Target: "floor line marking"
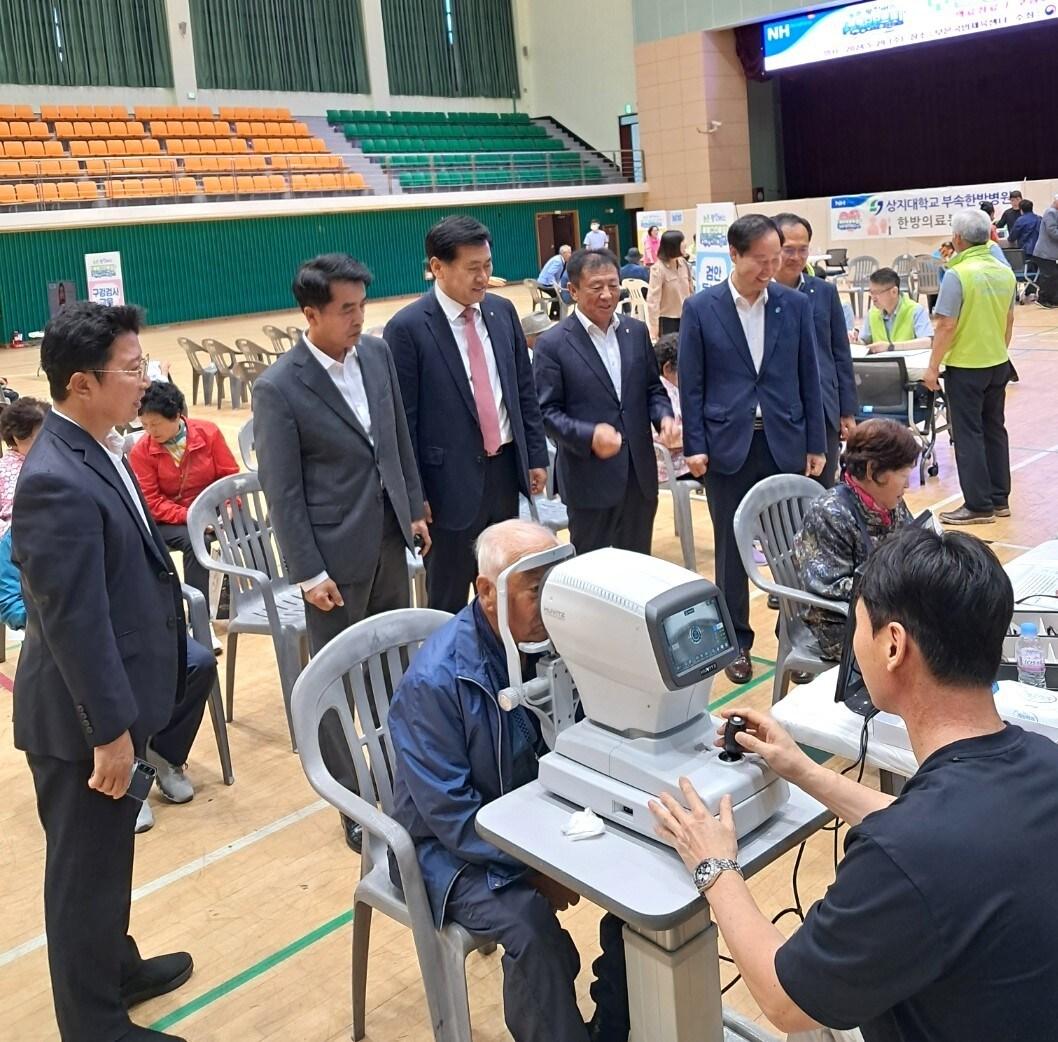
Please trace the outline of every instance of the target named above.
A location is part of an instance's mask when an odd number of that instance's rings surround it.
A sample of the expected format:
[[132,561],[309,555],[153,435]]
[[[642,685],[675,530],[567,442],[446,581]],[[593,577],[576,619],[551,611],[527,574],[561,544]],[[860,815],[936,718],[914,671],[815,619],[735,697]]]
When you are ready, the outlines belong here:
[[[329,807],[328,803],[322,799],[259,828],[223,846],[194,859],[166,874],[132,890],[132,902],[153,894],[176,882],[223,860]],[[22,957],[46,946],[46,935],[42,933],[37,936],[0,954],[0,968]]]

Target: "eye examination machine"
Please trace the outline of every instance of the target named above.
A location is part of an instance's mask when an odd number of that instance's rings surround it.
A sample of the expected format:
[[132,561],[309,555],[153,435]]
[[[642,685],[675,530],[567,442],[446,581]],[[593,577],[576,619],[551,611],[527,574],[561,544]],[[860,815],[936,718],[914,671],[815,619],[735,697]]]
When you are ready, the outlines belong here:
[[[498,698],[504,710],[522,704],[536,713],[551,751],[540,759],[538,780],[548,791],[579,807],[656,839],[648,802],[666,791],[681,800],[678,779],[685,775],[713,810],[725,793],[732,797],[737,833],[743,837],[779,811],[790,797],[788,787],[758,756],[726,754],[714,744],[720,722],[707,709],[713,676],[738,655],[731,621],[721,592],[709,579],[663,560],[618,549],[602,549],[575,558],[567,545],[522,559],[499,578],[500,626],[512,679],[523,676],[519,651],[539,655],[535,678],[505,689]],[[517,647],[506,626],[506,581],[512,573],[550,567],[540,589],[541,613],[550,641]]]

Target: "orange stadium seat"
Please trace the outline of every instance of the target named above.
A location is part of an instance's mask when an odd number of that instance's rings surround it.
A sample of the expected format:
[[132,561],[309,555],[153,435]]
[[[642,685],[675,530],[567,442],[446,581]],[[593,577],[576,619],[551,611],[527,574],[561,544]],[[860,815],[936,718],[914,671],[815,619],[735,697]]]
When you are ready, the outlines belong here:
[[267,134],[266,124],[261,121],[251,121],[250,125],[251,129],[251,136],[266,136]]
[[128,138],[125,144],[127,154],[132,155],[143,155],[145,142],[139,138]]
[[143,150],[145,154],[161,154],[161,146],[160,142],[152,138],[146,138],[143,142]]
[[92,105],[78,105],[76,108],[76,118],[84,120],[90,120],[94,118],[95,112],[95,107]]
[[62,182],[58,184],[58,193],[61,200],[68,201],[76,201],[78,197],[78,188],[76,182]]
[[293,134],[297,137],[309,137],[311,136],[307,125],[301,122],[295,122],[293,125]]
[[51,135],[46,123],[41,121],[29,122],[29,137],[36,139],[49,139]]
[[184,176],[176,179],[176,190],[178,195],[197,195],[200,191],[196,178]]
[[199,149],[202,154],[217,154],[218,150],[216,140],[212,138],[203,138],[198,139]]
[[64,149],[59,141],[51,140],[43,142],[45,155],[51,157],[59,157],[64,155]]
[[16,204],[16,194],[14,185],[0,184],[0,205],[8,206]]
[[268,178],[271,192],[276,193],[285,193],[288,187],[286,179],[282,175],[276,174],[269,174]]
[[234,138],[230,140],[231,148],[231,152],[235,154],[248,154],[249,150],[248,144],[246,140],[242,138]]
[[108,180],[105,186],[105,194],[108,199],[125,198],[125,182],[117,180]]
[[52,122],[60,118],[58,106],[42,105],[40,109],[40,119],[48,122]]
[[106,176],[108,171],[106,160],[92,158],[84,160],[84,171],[89,176]]
[[37,186],[41,201],[45,203],[59,203],[60,197],[58,187],[54,182],[45,182]]
[[127,154],[127,150],[124,140],[120,139],[110,140],[104,142],[109,155],[123,156]]
[[253,136],[252,125],[249,121],[237,121],[235,124],[235,133],[240,136],[245,137]]
[[9,158],[25,158],[25,147],[23,141],[6,141],[4,144],[4,154]]
[[43,142],[33,140],[24,142],[27,157],[36,158],[43,158],[45,154]]
[[69,144],[70,152],[71,156],[78,157],[86,157],[90,155],[88,142],[83,140],[72,140]]
[[108,122],[94,121],[90,124],[91,128],[91,136],[99,138],[107,138],[111,136]]
[[70,139],[75,136],[72,122],[66,121],[55,121],[55,134],[57,138]]
[[60,105],[58,108],[58,118],[64,120],[72,120],[76,119],[77,111],[76,106],[64,105]]
[[19,204],[28,204],[40,202],[40,198],[37,184],[18,184],[15,186],[16,202]]
[[13,121],[9,123],[10,129],[10,135],[12,138],[27,139],[31,136],[28,122],[24,121]]
[[82,181],[77,183],[78,198],[82,201],[95,201],[98,197],[98,190],[97,186],[94,182]]
[[145,136],[144,124],[139,121],[127,121],[125,124],[127,137],[141,137]]
[[108,143],[102,140],[94,139],[88,142],[89,154],[91,155],[104,156],[109,154]]
[[75,121],[73,125],[73,136],[83,139],[89,138],[93,136],[92,132],[91,123],[84,121]]
[[254,194],[256,190],[253,177],[248,175],[235,177],[235,185],[237,194]]
[[230,155],[233,152],[232,141],[231,137],[219,137],[214,139],[217,153]]

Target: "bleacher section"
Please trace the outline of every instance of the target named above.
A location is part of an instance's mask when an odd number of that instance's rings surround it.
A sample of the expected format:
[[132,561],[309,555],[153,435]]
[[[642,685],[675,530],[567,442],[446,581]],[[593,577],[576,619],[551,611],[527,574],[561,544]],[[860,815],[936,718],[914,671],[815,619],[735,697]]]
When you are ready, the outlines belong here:
[[603,169],[584,160],[583,154],[566,149],[561,141],[548,135],[544,126],[532,122],[525,113],[462,113],[353,110],[327,110],[327,122],[400,183],[403,191],[432,191],[438,189],[496,187],[526,187],[535,185],[603,182]]
[[360,193],[374,191],[421,191],[602,183],[609,175],[604,158],[584,149],[574,150],[524,114],[328,110],[327,121],[333,132],[332,148],[309,128],[328,134],[320,117],[297,120],[284,108],[220,108],[218,112],[203,106],[136,106],[131,112],[123,106],[43,105],[37,113],[31,106],[0,106],[0,208],[85,206],[271,196]]
[[216,115],[206,107],[138,106],[131,113],[122,106],[80,106],[42,106],[38,115],[29,106],[0,106],[0,207],[92,205],[103,199],[107,204],[183,201],[197,198],[362,193],[367,189],[362,175],[346,170],[340,156],[331,153],[324,141],[311,135],[305,123],[293,119],[288,109],[221,108]]

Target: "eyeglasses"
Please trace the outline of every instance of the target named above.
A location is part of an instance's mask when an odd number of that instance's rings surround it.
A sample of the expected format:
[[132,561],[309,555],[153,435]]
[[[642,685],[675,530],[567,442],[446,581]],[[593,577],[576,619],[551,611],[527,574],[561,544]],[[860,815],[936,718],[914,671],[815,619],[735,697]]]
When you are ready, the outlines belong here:
[[810,246],[805,246],[801,247],[783,246],[782,251],[783,256],[788,258],[799,257],[808,257],[810,253]]
[[148,372],[149,360],[145,357],[137,367],[128,369],[93,369],[91,371],[97,374],[121,374],[135,376],[145,378]]

